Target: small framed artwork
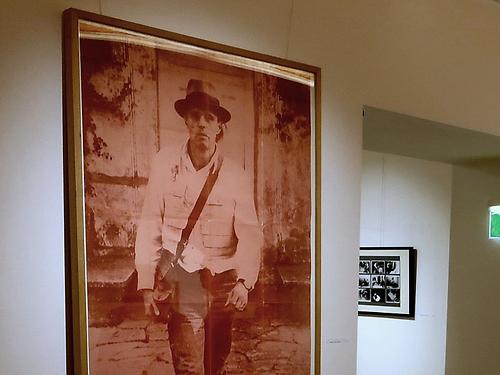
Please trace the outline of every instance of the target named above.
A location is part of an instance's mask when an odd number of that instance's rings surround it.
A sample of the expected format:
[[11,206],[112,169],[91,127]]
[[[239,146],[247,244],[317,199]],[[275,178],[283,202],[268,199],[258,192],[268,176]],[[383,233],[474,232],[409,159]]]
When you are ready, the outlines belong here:
[[412,247],[360,247],[358,293],[358,315],[363,316],[373,316],[408,319],[414,319],[415,315],[416,269],[416,250]]
[[64,14],[65,182],[67,262],[67,323],[68,372],[76,374],[153,374],[320,373],[320,258],[320,68],[75,9],[67,9]]

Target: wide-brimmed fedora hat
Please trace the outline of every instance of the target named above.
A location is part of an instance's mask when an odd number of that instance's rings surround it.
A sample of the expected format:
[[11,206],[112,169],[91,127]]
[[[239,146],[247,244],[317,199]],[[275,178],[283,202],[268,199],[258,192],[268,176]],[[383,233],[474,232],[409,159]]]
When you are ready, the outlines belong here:
[[207,109],[217,115],[218,119],[221,123],[226,123],[230,120],[231,116],[227,110],[221,106],[216,94],[214,86],[210,82],[196,79],[190,79],[188,83],[186,97],[183,99],[177,100],[174,105],[175,109],[180,116],[185,117],[188,110],[194,107],[202,109]]

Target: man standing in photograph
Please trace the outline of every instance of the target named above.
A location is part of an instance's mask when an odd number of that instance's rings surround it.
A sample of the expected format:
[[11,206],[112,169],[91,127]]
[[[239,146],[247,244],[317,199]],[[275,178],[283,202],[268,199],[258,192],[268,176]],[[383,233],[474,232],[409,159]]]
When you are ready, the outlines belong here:
[[223,155],[222,140],[227,123],[231,117],[229,111],[221,106],[213,85],[207,81],[192,79],[188,82],[185,98],[177,100],[174,106],[176,111],[184,120],[189,137],[179,150],[161,149],[152,161],[143,207],[142,216],[139,222],[135,248],[135,259],[138,276],[138,288],[142,293],[147,314],[159,315],[158,305],[155,301],[155,279],[160,261],[174,266],[165,277],[171,281],[173,289],[168,327],[170,346],[176,374],[225,374],[225,363],[231,349],[232,337],[232,324],[235,311],[242,311],[248,303],[248,294],[254,287],[259,273],[262,241],[262,232],[256,216],[253,195],[253,181],[244,172],[242,168]]

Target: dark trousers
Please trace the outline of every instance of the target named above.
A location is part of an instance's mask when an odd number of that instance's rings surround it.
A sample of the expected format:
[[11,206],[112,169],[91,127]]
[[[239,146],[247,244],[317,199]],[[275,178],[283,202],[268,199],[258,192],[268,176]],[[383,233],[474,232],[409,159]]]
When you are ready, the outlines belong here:
[[235,271],[229,271],[213,276],[207,271],[188,273],[181,269],[176,274],[176,294],[175,302],[171,311],[168,325],[169,339],[175,372],[178,375],[190,374],[203,375],[225,375],[225,363],[231,349],[232,339],[232,325],[234,314],[233,306],[224,306],[229,292],[235,285],[236,280]]

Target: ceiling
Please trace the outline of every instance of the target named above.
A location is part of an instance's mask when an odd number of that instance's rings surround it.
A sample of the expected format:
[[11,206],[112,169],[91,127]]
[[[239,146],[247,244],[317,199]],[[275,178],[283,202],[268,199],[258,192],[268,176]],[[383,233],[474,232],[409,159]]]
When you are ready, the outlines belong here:
[[500,137],[493,135],[456,127],[432,121],[396,113],[372,107],[365,106],[363,124],[363,149],[367,150],[400,155],[429,160],[451,163],[463,163],[487,160],[500,159]]

